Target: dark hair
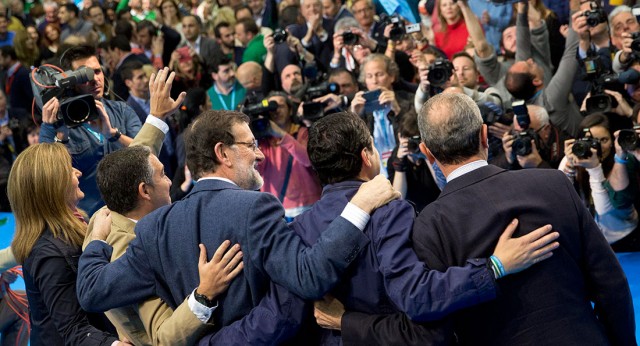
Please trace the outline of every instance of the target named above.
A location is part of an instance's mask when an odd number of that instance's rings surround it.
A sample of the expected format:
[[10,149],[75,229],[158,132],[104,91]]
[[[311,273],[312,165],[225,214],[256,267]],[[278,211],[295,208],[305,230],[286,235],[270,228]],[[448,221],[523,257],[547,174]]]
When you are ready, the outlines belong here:
[[[126,18],[124,18],[125,15],[130,14],[131,8],[132,7],[126,6],[116,11],[116,21],[118,21],[124,19],[126,20]],[[116,8],[117,10],[117,7]]]
[[266,99],[270,99],[272,97],[282,97],[284,98],[287,105],[288,106],[290,115],[291,115],[291,113],[294,109],[294,105],[292,100],[290,99],[290,95],[283,91],[272,91],[267,95]]
[[223,28],[228,28],[232,26],[228,23],[229,22],[223,21],[219,23],[214,27],[214,33],[216,37],[217,38],[221,38],[220,29]]
[[[610,124],[609,118],[604,113],[596,112],[598,113],[593,113],[583,118],[579,125],[580,133],[577,138],[581,138],[584,136],[583,129],[598,126],[604,127],[610,135],[612,141],[615,140]],[[591,195],[591,187],[589,181],[589,173],[582,167],[578,166],[576,169],[576,182],[577,188],[581,189],[584,194],[588,199]],[[607,179],[614,165],[614,145],[612,142],[612,151],[607,158],[601,158],[602,169]]]
[[114,35],[117,36],[124,36],[130,42],[133,36],[133,30],[134,28],[130,21],[126,19],[118,19],[115,24],[114,29]]
[[505,85],[507,89],[514,98],[520,100],[526,100],[530,99],[534,95],[530,95],[528,86],[532,85],[533,81],[533,75],[526,73],[517,73],[507,72],[505,79]]
[[298,19],[300,15],[300,7],[296,5],[292,5],[284,8],[281,12],[279,18],[279,27],[284,28],[290,25],[298,23]]
[[328,115],[314,123],[309,130],[307,149],[312,166],[317,173],[322,184],[329,184],[355,178],[361,170],[362,166],[361,151],[366,148],[372,149],[372,142],[370,132],[365,122],[356,114],[349,112],[341,112]]
[[466,52],[465,51],[461,51],[461,52],[456,53],[452,56],[451,61],[452,63],[456,58],[463,57],[464,57],[468,59],[472,62],[474,70],[478,71],[476,63],[473,57]]
[[415,136],[420,135],[417,118],[417,114],[413,112],[407,112],[400,122],[398,128],[398,132],[401,136],[406,137],[411,137]]
[[113,211],[122,214],[128,213],[136,208],[138,203],[138,190],[140,183],[153,184],[153,169],[149,162],[149,158],[152,153],[148,147],[144,146],[131,146],[116,151],[105,156],[98,164],[96,180],[100,193],[108,208]]
[[66,3],[61,7],[65,7],[68,12],[73,13],[77,19],[79,16],[79,8],[73,3]]
[[201,32],[203,29],[203,24],[202,20],[199,16],[191,14],[187,14],[182,17],[182,19],[188,18],[190,17],[195,19]]
[[120,35],[113,37],[109,44],[109,49],[113,50],[117,48],[124,52],[131,52],[131,46],[129,40],[125,37]]
[[229,146],[233,144],[235,139],[232,133],[232,128],[235,124],[248,123],[249,117],[239,112],[227,111],[207,110],[197,117],[190,125],[185,134],[186,163],[194,178],[199,179],[203,174],[214,172],[219,164],[214,152],[214,148],[217,143],[222,143]]
[[248,10],[250,13],[252,17],[253,15],[253,11],[249,6],[244,4],[240,4],[240,5],[234,7],[234,17],[238,18],[237,17],[237,13],[242,10]]
[[93,46],[89,45],[81,45],[79,46],[73,46],[63,51],[61,57],[60,62],[62,69],[67,70],[72,69],[72,63],[75,61],[85,59],[96,56],[96,50]]
[[252,33],[256,36],[259,32],[259,29],[254,19],[252,18],[245,18],[238,21],[237,21],[236,25],[241,24],[242,24],[245,31],[248,32]]
[[90,13],[91,10],[95,8],[99,8],[103,15],[107,15],[105,13],[105,9],[98,3],[94,2],[87,10],[87,13]]
[[353,73],[348,70],[344,68],[340,67],[340,68],[331,69],[331,71],[329,75],[329,80],[335,76],[346,73],[351,77],[352,82],[356,85],[358,84],[357,77]]
[[144,29],[148,30],[151,37],[157,36],[156,35],[156,28],[154,24],[150,21],[145,19],[137,23],[136,26],[137,32],[139,32]]
[[228,56],[227,55],[223,55],[217,59],[212,62],[209,68],[209,74],[214,73],[218,73],[220,65],[227,65],[233,63],[232,59]]
[[167,2],[170,2],[174,7],[176,11],[176,14],[178,19],[182,19],[182,14],[178,6],[174,0],[163,0],[158,7],[159,13],[160,11],[161,16],[165,16],[164,15],[162,8],[162,5]]
[[120,73],[123,81],[130,80],[134,77],[133,76],[134,71],[143,69],[143,63],[139,61],[135,60],[134,61],[128,62],[122,67],[122,71]]
[[0,49],[0,51],[3,57],[10,57],[13,61],[17,60],[17,55],[15,50],[13,46],[2,46]]

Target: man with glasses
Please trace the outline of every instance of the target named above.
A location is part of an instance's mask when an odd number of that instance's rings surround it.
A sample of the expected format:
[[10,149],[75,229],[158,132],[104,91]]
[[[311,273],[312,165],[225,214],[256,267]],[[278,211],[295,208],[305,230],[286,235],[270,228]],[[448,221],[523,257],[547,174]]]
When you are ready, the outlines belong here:
[[506,169],[539,168],[548,168],[557,169],[564,155],[564,141],[572,137],[559,129],[550,122],[548,113],[543,107],[534,105],[528,105],[527,108],[530,120],[529,133],[533,137],[530,141],[531,148],[530,153],[523,155],[518,155],[513,148],[517,134],[521,134],[527,130],[518,124],[514,116],[514,132],[506,132],[502,138],[504,155],[497,155],[491,163]]
[[212,103],[212,109],[217,110],[235,110],[245,97],[246,91],[237,80],[235,75],[236,67],[235,63],[227,56],[221,56],[218,60],[213,62],[210,68],[210,72],[214,83],[207,91],[209,97]]

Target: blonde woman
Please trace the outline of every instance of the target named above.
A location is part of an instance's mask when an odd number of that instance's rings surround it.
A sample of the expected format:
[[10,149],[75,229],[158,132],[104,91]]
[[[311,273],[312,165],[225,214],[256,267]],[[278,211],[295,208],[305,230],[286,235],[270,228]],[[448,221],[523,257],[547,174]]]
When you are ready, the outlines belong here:
[[13,43],[17,57],[21,64],[29,69],[29,67],[39,65],[38,59],[40,56],[40,52],[37,41],[24,29],[16,32]]
[[[30,345],[112,345],[118,339],[113,335],[98,328],[106,328],[108,323],[103,314],[90,314],[82,310],[77,300],[76,293],[77,266],[86,230],[86,223],[77,208],[78,201],[84,197],[84,193],[80,190],[78,178],[82,173],[71,166],[71,158],[63,144],[56,143],[42,143],[27,148],[16,160],[9,176],[8,195],[16,219],[16,231],[12,246],[17,262],[22,264],[25,284],[30,308],[31,328]],[[127,345],[121,342],[116,344]]]

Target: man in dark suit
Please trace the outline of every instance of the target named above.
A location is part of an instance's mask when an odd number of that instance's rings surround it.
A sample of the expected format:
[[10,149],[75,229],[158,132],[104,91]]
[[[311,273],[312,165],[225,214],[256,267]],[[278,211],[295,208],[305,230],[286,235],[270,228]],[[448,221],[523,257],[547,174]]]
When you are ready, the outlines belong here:
[[[449,268],[445,273],[432,271],[419,261],[411,247],[410,239],[415,212],[409,201],[398,200],[385,205],[374,212],[364,232],[372,241],[333,290],[331,294],[345,304],[346,309],[362,312],[383,314],[402,310],[414,320],[420,322],[437,320],[454,311],[492,299],[496,296],[497,281],[491,269],[491,262],[475,258],[464,263],[464,267]],[[352,113],[335,113],[318,121],[310,128],[308,147],[310,161],[324,186],[321,199],[308,211],[297,217],[290,226],[309,244],[314,244],[330,222],[337,217],[344,206],[362,183],[374,178],[380,171],[380,158],[367,125],[360,117]],[[503,261],[510,272],[518,272],[541,259],[550,257],[549,251],[558,244],[545,245],[557,237],[557,233],[546,236],[542,246],[537,246],[538,232],[530,234],[532,238],[511,239],[509,229],[493,253]],[[324,344],[332,344],[340,342],[340,335],[332,335],[335,339],[333,343],[330,336],[323,337]],[[426,345],[438,342],[432,337],[418,339]],[[396,329],[391,335],[406,333],[406,329]],[[530,242],[527,247],[513,245],[519,242]],[[412,324],[407,329],[421,329],[421,326]],[[538,233],[544,234],[552,228],[546,227]],[[541,257],[529,257],[537,251]],[[547,250],[536,251],[543,246]],[[522,255],[513,253],[522,250]]]
[[24,66],[18,61],[14,46],[4,46],[0,48],[0,61],[5,73],[4,88],[5,93],[9,98],[9,102],[10,108],[19,108],[25,111],[31,111],[31,109],[33,98],[33,92],[31,86],[29,72],[29,66]]
[[113,60],[116,61],[116,68],[112,77],[113,83],[113,92],[125,102],[129,97],[129,91],[122,77],[122,73],[124,66],[135,61],[140,62],[143,64],[151,64],[151,62],[144,54],[138,55],[132,53],[130,42],[123,36],[116,36],[109,42],[109,50]]
[[[192,191],[183,199],[169,206],[159,208],[140,221],[136,227],[136,239],[132,241],[126,253],[115,262],[109,263],[112,248],[102,241],[91,241],[80,259],[77,285],[79,301],[87,311],[100,311],[134,303],[156,294],[174,309],[198,284],[198,245],[202,243],[212,248],[227,239],[242,245],[245,267],[238,280],[233,281],[227,294],[219,300],[215,324],[219,327],[227,326],[246,315],[267,295],[272,282],[280,284],[304,299],[319,299],[337,282],[344,271],[370,240],[362,233],[371,212],[398,195],[381,176],[363,185],[342,214],[330,226],[314,247],[307,248],[299,237],[291,230],[283,219],[284,211],[278,200],[271,194],[255,192],[263,184],[255,165],[265,159],[249,127],[249,118],[241,113],[224,111],[206,111],[191,124],[186,138],[187,162],[192,174],[198,181]],[[264,317],[257,329],[274,323],[271,318]],[[293,330],[278,330],[280,334],[291,335]],[[290,302],[284,301],[280,305],[289,307]],[[266,338],[266,343],[275,342]]]
[[412,238],[417,255],[431,268],[439,270],[464,264],[467,258],[489,256],[499,237],[495,227],[517,217],[521,223],[516,236],[548,222],[560,233],[560,247],[550,259],[524,272],[512,275],[500,281],[501,295],[495,300],[458,313],[452,320],[460,344],[491,345],[551,344],[556,345],[636,345],[633,307],[628,283],[619,263],[589,212],[583,205],[569,180],[558,170],[535,170],[507,171],[487,164],[487,126],[483,125],[479,109],[469,96],[456,94],[440,94],[429,100],[419,113],[419,126],[423,142],[419,146],[431,162],[437,162],[447,179],[447,184],[437,200],[425,208],[416,220]]
[[323,18],[322,13],[322,5],[320,0],[305,0],[301,2],[301,15],[306,19],[306,24],[293,24],[286,28],[290,34],[298,38],[306,49],[313,54],[320,68],[324,71],[328,71],[330,62],[333,52],[333,21]]
[[[186,40],[186,45],[193,49],[200,57],[203,64],[203,70],[208,71],[211,66],[215,65],[219,58],[224,55],[219,45],[212,39],[202,35],[202,21],[198,16],[192,15],[187,15],[182,17],[182,32]],[[201,85],[205,90],[212,85],[212,78],[206,74],[203,74],[203,80],[201,81]]]

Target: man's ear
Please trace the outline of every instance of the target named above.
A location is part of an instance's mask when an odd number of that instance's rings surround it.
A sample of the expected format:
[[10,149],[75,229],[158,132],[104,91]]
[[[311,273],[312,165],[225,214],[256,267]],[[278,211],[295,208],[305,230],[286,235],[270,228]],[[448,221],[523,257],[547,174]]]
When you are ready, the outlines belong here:
[[480,139],[482,147],[486,149],[487,148],[489,147],[488,142],[488,126],[485,124],[483,124],[480,136],[481,136]]
[[427,159],[431,165],[433,165],[436,159],[435,158],[431,152],[422,141],[419,145],[419,148],[422,153],[427,157]]
[[130,80],[126,79],[125,81],[124,79],[125,85],[126,85],[128,89],[132,89],[133,85],[133,84],[132,80]]
[[544,82],[540,79],[536,77],[537,78],[534,78],[532,82],[534,86],[538,87],[542,85],[543,83]]
[[372,163],[371,158],[370,160],[370,155],[367,148],[363,148],[361,151],[361,158],[364,166],[371,167]]
[[230,167],[232,166],[232,162],[228,154],[228,152],[229,148],[227,146],[220,142],[218,142],[214,147],[214,154],[218,162],[225,166]]
[[148,191],[149,186],[146,183],[142,182],[138,184],[138,196],[144,200],[151,200],[151,197]]

